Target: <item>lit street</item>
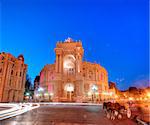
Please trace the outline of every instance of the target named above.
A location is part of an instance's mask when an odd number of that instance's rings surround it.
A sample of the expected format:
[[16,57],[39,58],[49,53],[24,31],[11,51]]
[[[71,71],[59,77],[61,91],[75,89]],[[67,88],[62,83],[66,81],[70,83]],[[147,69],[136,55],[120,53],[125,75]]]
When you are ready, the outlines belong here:
[[21,115],[4,120],[0,122],[0,125],[106,125],[135,125],[137,124],[133,121],[129,119],[117,120],[112,121],[112,120],[107,119],[101,105],[78,105],[41,105],[40,107],[29,111]]

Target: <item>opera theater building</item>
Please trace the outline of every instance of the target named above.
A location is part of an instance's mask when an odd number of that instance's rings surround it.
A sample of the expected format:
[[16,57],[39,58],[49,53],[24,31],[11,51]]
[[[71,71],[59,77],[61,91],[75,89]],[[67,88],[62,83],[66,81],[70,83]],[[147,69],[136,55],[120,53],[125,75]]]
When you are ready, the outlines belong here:
[[56,59],[54,64],[49,64],[44,66],[40,73],[40,87],[36,96],[41,96],[43,97],[45,101],[63,102],[67,101],[76,102],[78,102],[101,101],[107,99],[107,93],[109,88],[108,85],[108,74],[105,68],[98,64],[84,61],[83,60],[84,49],[83,49],[81,41],[73,41],[70,37],[63,42],[57,42],[56,48],[55,49]]

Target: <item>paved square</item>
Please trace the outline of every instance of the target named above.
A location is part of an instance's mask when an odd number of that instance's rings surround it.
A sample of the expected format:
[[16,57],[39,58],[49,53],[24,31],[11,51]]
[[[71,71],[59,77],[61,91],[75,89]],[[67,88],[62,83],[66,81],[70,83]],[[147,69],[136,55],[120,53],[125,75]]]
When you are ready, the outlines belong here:
[[117,120],[113,121],[106,118],[101,106],[89,106],[69,105],[41,105],[41,107],[37,109],[35,109],[24,114],[8,119],[0,122],[0,125],[135,125],[137,124],[133,121],[129,119],[121,120]]

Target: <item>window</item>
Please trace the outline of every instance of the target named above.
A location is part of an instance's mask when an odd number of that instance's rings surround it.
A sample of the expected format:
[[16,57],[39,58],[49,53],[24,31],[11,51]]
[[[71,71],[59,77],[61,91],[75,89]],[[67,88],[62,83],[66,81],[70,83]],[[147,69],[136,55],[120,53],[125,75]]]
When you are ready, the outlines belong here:
[[107,87],[105,85],[105,91],[107,91]]
[[91,71],[89,71],[89,77],[91,80],[93,76],[93,72]]
[[20,71],[20,78],[22,74]]
[[101,79],[103,82],[103,73],[101,73]]
[[11,86],[11,78],[10,81],[9,85]]
[[68,75],[73,75],[74,73],[74,69],[73,68],[69,68],[68,71]]
[[0,73],[2,73],[2,68],[0,68]]
[[11,75],[13,75],[13,69],[11,72]]
[[85,73],[84,72],[83,77],[85,77]]

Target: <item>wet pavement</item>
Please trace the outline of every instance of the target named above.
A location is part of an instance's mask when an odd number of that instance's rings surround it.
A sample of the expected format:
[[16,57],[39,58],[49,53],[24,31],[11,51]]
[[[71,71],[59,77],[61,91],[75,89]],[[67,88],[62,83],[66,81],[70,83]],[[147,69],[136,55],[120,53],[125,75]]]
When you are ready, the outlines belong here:
[[0,125],[135,125],[137,124],[133,121],[129,119],[119,120],[115,120],[113,121],[106,118],[101,106],[82,106],[76,105],[78,106],[64,105],[42,105],[37,109],[35,109],[26,113],[17,116],[6,120],[0,121]]

